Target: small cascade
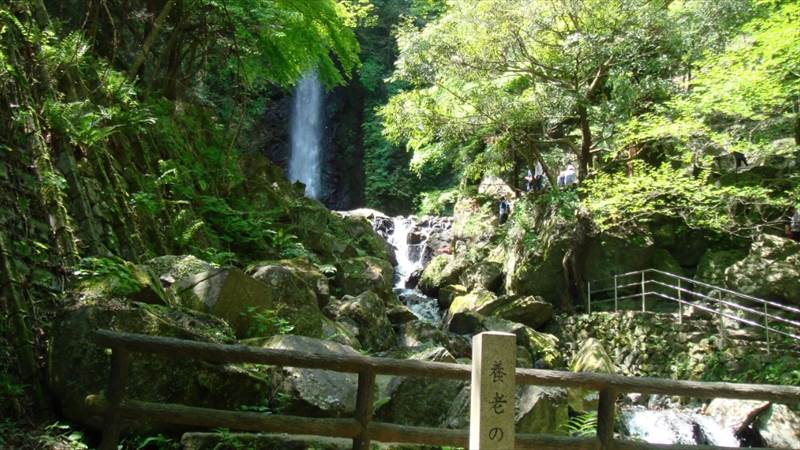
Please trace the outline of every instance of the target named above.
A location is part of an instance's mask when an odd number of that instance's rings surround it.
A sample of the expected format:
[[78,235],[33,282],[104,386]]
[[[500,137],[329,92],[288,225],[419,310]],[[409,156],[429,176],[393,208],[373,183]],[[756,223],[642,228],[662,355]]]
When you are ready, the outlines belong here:
[[[416,271],[422,269],[425,263],[425,256],[427,248],[427,241],[428,235],[417,231],[417,225],[412,217],[396,217],[392,219],[394,232],[389,237],[389,242],[395,249],[397,262],[397,266],[395,270],[395,288],[406,288],[410,277]],[[410,243],[414,236],[416,242]]]
[[444,218],[424,218],[420,220],[414,217],[393,217],[389,225],[389,218],[375,218],[373,223],[377,231],[385,237],[395,250],[396,263],[394,281],[394,291],[398,296],[420,320],[437,324],[441,322],[442,316],[437,300],[427,296],[415,288],[416,282],[414,275],[419,273],[431,259],[437,248],[449,241],[450,221]]
[[305,195],[315,199],[320,199],[323,195],[321,179],[322,127],[322,110],[323,88],[315,71],[305,73],[295,89],[291,113],[290,126],[291,155],[288,169],[290,182],[301,181],[305,186]]
[[729,447],[740,447],[740,443],[730,430],[724,429],[710,417],[694,411],[673,409],[661,410],[646,409],[643,405],[622,409],[621,418],[629,437],[636,438],[652,444],[688,444],[711,445]]

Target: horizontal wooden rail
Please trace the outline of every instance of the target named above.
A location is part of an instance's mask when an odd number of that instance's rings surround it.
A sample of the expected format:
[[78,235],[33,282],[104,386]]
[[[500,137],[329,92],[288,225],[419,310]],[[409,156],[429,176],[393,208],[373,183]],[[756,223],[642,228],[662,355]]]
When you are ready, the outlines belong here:
[[[369,371],[377,374],[470,380],[471,370],[469,365],[369,357],[357,355],[318,355],[287,350],[262,349],[249,346],[205,343],[162,337],[104,331],[98,331],[96,339],[99,345],[110,348],[119,348],[134,352],[165,354],[174,357],[182,357],[228,363],[257,363],[280,366],[322,369],[350,373]],[[612,388],[620,393],[636,393],[679,395],[698,398],[724,398],[762,400],[784,403],[800,403],[800,388],[789,386],[683,381],[643,377],[627,377],[618,375],[534,369],[517,369],[516,379],[518,384],[553,386],[598,390]]]
[[[112,355],[125,355],[113,358],[117,383],[112,382],[112,399],[96,395],[87,397],[87,406],[95,414],[110,418],[104,431],[103,448],[116,448],[119,418],[206,428],[224,427],[236,430],[311,435],[353,439],[355,449],[369,448],[370,440],[413,444],[467,447],[469,431],[407,426],[371,421],[375,374],[469,380],[472,368],[467,365],[370,357],[355,355],[319,355],[286,350],[265,349],[240,345],[216,344],[101,330],[94,337],[100,346],[112,349]],[[124,385],[127,378],[128,354],[147,353],[225,363],[253,363],[278,366],[312,368],[359,374],[359,385],[356,418],[313,418],[222,410],[171,404],[164,404],[124,399]],[[613,439],[613,405],[617,394],[632,392],[655,394],[678,395],[697,398],[728,398],[762,400],[789,404],[800,403],[800,388],[787,386],[681,381],[652,378],[533,369],[516,369],[517,384],[525,384],[587,389],[599,391],[605,407],[600,409],[598,419],[604,425],[598,428],[598,436],[588,438],[517,434],[515,449],[558,450],[661,450],[703,449],[728,450],[721,447],[673,446],[636,443]]]
[[315,368],[348,373],[357,373],[365,371],[386,375],[426,377],[469,380],[471,375],[471,368],[466,365],[350,355],[340,355],[330,354],[320,355],[287,350],[264,349],[250,346],[206,343],[172,338],[125,333],[119,333],[102,330],[96,333],[96,343],[102,347],[127,349],[131,352],[162,354],[174,357],[203,360],[222,363],[258,363],[268,365],[305,368]]

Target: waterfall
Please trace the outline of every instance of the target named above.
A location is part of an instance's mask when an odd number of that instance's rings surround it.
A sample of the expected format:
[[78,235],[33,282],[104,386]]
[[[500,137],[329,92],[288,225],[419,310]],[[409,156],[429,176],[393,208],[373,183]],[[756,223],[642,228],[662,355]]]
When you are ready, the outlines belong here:
[[393,220],[393,232],[389,237],[389,242],[395,249],[397,264],[395,271],[395,288],[405,288],[410,276],[417,270],[422,268],[424,263],[424,258],[427,236],[422,237],[419,242],[413,244],[409,243],[410,236],[415,230],[416,224],[412,218],[396,217]]
[[305,185],[305,194],[310,198],[318,199],[322,196],[321,173],[322,106],[323,89],[316,72],[312,71],[306,73],[301,79],[295,89],[291,113],[290,126],[291,155],[289,165],[289,178],[291,182],[300,181]]

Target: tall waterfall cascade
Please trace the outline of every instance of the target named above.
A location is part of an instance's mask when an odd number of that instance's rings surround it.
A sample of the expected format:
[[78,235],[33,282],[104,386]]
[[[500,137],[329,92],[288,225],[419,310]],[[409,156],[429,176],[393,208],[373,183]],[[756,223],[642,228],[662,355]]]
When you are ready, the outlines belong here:
[[295,89],[291,111],[290,130],[291,155],[288,169],[290,182],[301,181],[305,186],[305,195],[318,200],[323,195],[321,180],[322,126],[322,110],[323,88],[316,72],[312,71],[306,73],[301,79]]

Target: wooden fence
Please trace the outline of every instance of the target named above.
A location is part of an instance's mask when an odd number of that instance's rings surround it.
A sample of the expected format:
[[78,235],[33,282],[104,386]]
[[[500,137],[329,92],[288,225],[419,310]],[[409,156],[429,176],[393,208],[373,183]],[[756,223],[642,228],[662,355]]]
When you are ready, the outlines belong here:
[[[112,350],[111,373],[106,396],[96,395],[87,398],[87,404],[95,414],[105,416],[101,450],[116,449],[123,420],[138,420],[206,428],[225,427],[233,430],[311,435],[352,439],[354,450],[368,450],[371,441],[413,444],[467,447],[469,431],[406,426],[372,421],[376,375],[388,375],[470,380],[472,367],[467,365],[359,356],[319,355],[286,350],[265,349],[240,345],[225,345],[109,331],[97,331],[96,344]],[[358,387],[355,416],[351,418],[314,418],[221,410],[172,404],[163,404],[127,399],[125,394],[132,353],[160,354],[172,358],[188,358],[220,363],[252,363],[278,366],[320,369],[358,374]],[[762,400],[786,404],[800,403],[800,388],[788,386],[679,381],[663,379],[532,369],[516,369],[516,384],[522,384],[594,390],[599,392],[598,423],[596,437],[572,437],[524,434],[517,434],[515,449],[558,450],[645,450],[660,449],[683,450],[728,450],[724,447],[645,444],[615,439],[613,432],[616,397],[629,392],[686,396],[694,398],[724,398]]]

